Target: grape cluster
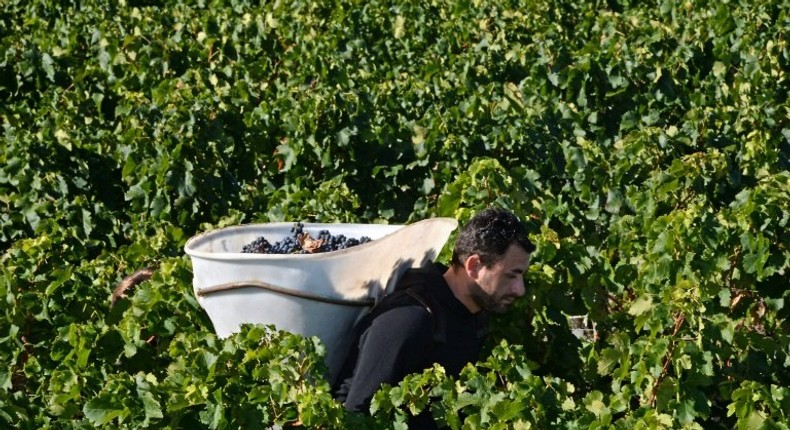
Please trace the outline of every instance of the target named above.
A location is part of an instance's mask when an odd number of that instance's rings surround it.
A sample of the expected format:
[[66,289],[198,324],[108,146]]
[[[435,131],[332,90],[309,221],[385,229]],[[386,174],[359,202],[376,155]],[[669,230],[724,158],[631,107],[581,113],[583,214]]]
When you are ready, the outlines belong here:
[[331,234],[328,230],[321,230],[317,239],[323,241],[317,252],[326,252],[345,249],[369,242],[373,239],[366,236],[363,236],[358,239],[356,238],[349,238],[342,234],[336,236]]
[[249,243],[243,246],[242,253],[262,253],[266,254],[271,253],[272,245],[262,236]]
[[291,235],[285,237],[276,243],[272,244],[262,236],[243,246],[242,253],[287,254],[302,254],[327,252],[345,249],[372,241],[371,237],[363,236],[358,239],[347,237],[344,235],[333,235],[327,230],[321,230],[315,239],[309,233],[305,232],[303,223],[295,223],[291,230]]

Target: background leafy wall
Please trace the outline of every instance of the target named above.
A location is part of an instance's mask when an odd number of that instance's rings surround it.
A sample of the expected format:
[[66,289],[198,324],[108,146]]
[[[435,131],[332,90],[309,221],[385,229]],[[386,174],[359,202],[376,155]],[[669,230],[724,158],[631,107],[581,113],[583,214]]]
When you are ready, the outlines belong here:
[[[0,15],[0,114],[3,144],[0,153],[0,246],[3,250],[0,300],[0,422],[17,428],[144,427],[255,428],[298,421],[309,427],[400,426],[407,415],[426,406],[453,428],[604,427],[629,428],[785,428],[790,411],[787,305],[790,136],[787,80],[790,7],[783,1],[333,1],[329,2],[1,0]],[[375,419],[343,413],[322,382],[321,344],[267,328],[251,327],[229,340],[218,340],[191,292],[191,267],[182,250],[187,238],[206,230],[244,222],[291,221],[408,223],[431,216],[452,216],[462,221],[489,203],[507,206],[529,221],[538,249],[529,275],[529,297],[497,322],[486,356],[454,382],[436,368],[378,393]],[[123,276],[148,265],[157,269],[129,298],[110,308],[109,293]],[[596,324],[596,339],[580,341],[571,334],[566,315],[588,314]]]

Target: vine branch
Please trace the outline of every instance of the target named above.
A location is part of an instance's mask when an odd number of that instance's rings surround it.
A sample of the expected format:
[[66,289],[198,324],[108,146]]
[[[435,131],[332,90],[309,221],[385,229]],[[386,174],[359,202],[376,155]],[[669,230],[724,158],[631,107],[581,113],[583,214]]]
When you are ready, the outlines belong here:
[[667,375],[676,344],[675,339],[681,328],[685,320],[685,316],[682,312],[678,312],[675,316],[674,321],[674,327],[672,335],[671,334],[672,339],[663,360],[662,370],[658,378],[654,381],[648,401],[651,406],[655,406],[655,403],[657,395],[658,387],[663,379]]

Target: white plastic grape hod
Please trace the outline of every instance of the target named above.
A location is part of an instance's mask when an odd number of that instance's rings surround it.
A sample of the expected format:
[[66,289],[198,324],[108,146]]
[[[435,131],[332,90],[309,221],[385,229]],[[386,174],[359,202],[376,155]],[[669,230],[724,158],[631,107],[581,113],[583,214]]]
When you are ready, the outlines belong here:
[[294,223],[286,222],[242,225],[214,230],[193,237],[186,242],[185,251],[191,258],[193,269],[193,287],[199,303],[206,311],[218,336],[226,337],[239,330],[241,324],[272,324],[279,329],[307,336],[317,336],[326,346],[326,362],[329,369],[329,379],[333,380],[342,365],[351,341],[350,333],[355,322],[379,298],[392,289],[405,270],[435,260],[458,223],[453,218],[431,218],[408,225],[304,223],[304,231],[316,238],[320,230],[352,238],[371,237],[372,241],[342,250],[309,254],[268,254],[242,253],[242,247],[262,236],[273,244],[290,235]]

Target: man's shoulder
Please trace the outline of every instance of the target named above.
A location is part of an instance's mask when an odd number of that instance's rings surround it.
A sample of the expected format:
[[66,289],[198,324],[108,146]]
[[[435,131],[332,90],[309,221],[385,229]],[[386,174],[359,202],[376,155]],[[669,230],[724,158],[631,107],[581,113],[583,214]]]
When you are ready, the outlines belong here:
[[405,304],[407,305],[396,306],[382,311],[371,319],[365,331],[367,338],[372,338],[386,339],[387,343],[393,347],[399,344],[407,344],[424,345],[432,340],[433,325],[432,316],[425,308],[418,304]]
[[430,316],[431,311],[424,300],[420,300],[420,296],[414,292],[412,288],[397,290],[385,296],[374,308],[371,313],[373,317],[379,318],[384,315],[387,315],[387,319],[391,319],[395,318],[407,320],[422,320]]
[[393,323],[397,323],[401,325],[407,324],[412,325],[423,325],[430,322],[430,311],[420,304],[412,302],[413,303],[404,303],[384,309],[378,314],[375,320],[384,322],[388,324]]
[[447,269],[446,266],[436,263],[432,263],[422,266],[408,269],[400,278],[395,287],[394,291],[411,290],[421,292],[425,289],[434,289],[446,286],[446,282],[444,278],[444,274]]

